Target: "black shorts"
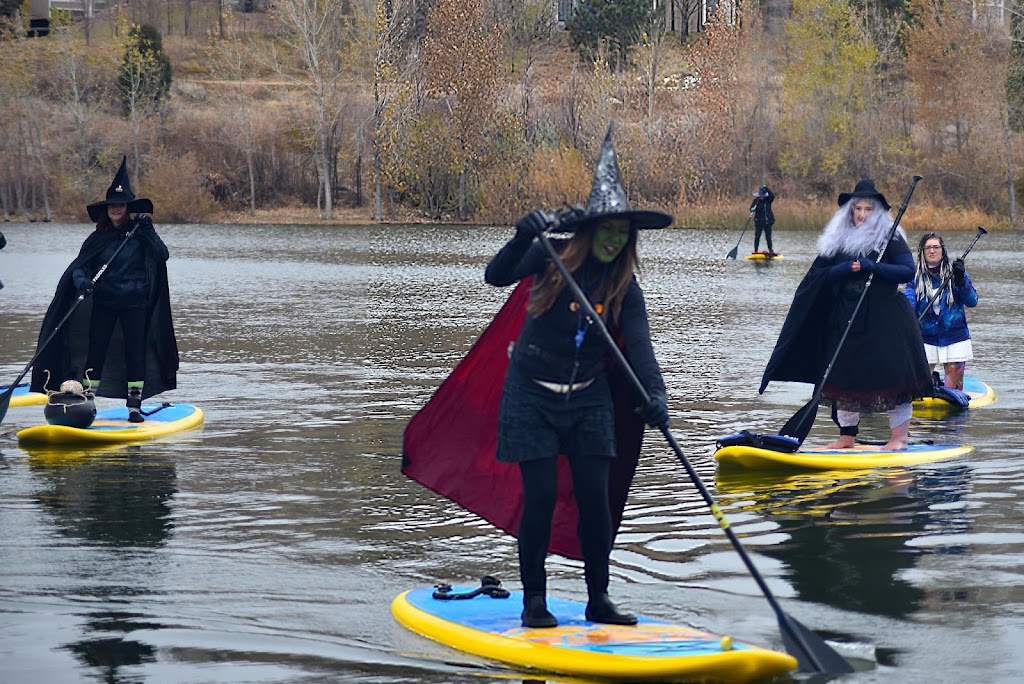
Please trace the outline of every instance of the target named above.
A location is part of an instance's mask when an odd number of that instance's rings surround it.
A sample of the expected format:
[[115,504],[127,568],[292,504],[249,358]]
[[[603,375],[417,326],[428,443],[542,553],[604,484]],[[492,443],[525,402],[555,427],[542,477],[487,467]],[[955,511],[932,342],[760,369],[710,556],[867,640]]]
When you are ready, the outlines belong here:
[[498,461],[514,463],[564,455],[614,458],[616,454],[613,405],[607,378],[604,373],[599,374],[588,387],[573,392],[568,402],[565,396],[545,388],[523,375],[513,362],[508,368],[500,404],[497,457]]

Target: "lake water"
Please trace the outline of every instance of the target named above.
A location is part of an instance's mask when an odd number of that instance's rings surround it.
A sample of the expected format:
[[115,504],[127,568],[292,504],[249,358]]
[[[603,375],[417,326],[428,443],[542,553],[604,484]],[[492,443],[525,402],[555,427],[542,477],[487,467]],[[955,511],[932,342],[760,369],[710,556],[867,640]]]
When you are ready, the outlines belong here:
[[[207,411],[204,428],[170,439],[106,451],[28,451],[18,446],[15,431],[42,421],[41,407],[11,408],[0,428],[0,679],[4,682],[236,682],[479,683],[528,679],[523,673],[434,644],[400,627],[390,615],[389,602],[404,589],[441,582],[475,583],[489,573],[518,589],[514,540],[399,474],[403,428],[477,338],[509,292],[485,285],[482,270],[511,229],[427,226],[320,227],[159,226],[172,255],[168,267],[181,362],[177,389],[158,398],[193,403]],[[1024,315],[1019,234],[991,233],[978,242],[967,263],[982,300],[968,315],[977,356],[967,371],[996,388],[997,403],[945,420],[914,419],[910,438],[976,445],[970,458],[926,466],[761,478],[715,477],[714,439],[744,428],[775,432],[810,396],[809,385],[773,384],[763,396],[755,391],[797,284],[813,258],[815,234],[776,231],[775,243],[785,260],[767,264],[725,260],[737,234],[682,230],[644,232],[640,247],[652,333],[669,389],[672,430],[786,612],[856,660],[855,682],[1017,682],[1024,679],[1024,457],[1020,448],[1024,382],[1019,329]],[[612,598],[631,610],[782,649],[776,617],[660,434],[650,430],[612,559]],[[60,275],[91,228],[85,225],[6,224],[7,248],[0,252],[0,383],[11,383],[32,356],[41,319]],[[579,562],[550,558],[550,591],[571,598],[586,598]],[[823,409],[808,442],[823,445],[836,433]],[[865,417],[862,437],[885,438],[884,416]],[[969,231],[947,235],[951,254],[961,254],[975,234]]]

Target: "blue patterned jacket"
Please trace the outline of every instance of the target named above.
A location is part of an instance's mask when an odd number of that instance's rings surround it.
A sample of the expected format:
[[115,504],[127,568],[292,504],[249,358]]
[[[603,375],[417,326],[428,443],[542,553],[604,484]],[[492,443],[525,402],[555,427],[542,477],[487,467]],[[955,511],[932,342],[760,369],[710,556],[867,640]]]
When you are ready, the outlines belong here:
[[[954,302],[950,306],[944,293],[938,297],[939,313],[935,313],[933,304],[920,320],[922,337],[925,344],[941,347],[948,346],[969,339],[970,335],[966,319],[965,307],[977,306],[978,296],[969,276],[965,271],[965,282],[963,286],[953,288]],[[905,294],[918,318],[928,303],[926,298],[918,301],[916,292],[917,278],[905,288]],[[937,287],[941,281],[939,276],[928,274],[927,277],[932,278],[932,287]]]

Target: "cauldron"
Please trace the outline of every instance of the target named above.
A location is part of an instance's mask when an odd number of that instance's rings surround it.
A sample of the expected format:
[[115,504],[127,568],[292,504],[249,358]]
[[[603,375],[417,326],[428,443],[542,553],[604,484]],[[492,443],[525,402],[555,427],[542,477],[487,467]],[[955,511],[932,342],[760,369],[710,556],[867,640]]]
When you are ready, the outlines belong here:
[[48,401],[44,409],[44,416],[49,424],[79,428],[88,428],[93,422],[97,413],[94,398],[81,394],[69,392],[57,392],[49,395]]

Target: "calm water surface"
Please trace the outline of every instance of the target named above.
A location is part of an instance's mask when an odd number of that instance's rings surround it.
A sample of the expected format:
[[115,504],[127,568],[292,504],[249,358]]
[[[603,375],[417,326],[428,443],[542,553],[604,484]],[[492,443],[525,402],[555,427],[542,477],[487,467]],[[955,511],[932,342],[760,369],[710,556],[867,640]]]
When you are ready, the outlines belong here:
[[[105,451],[31,451],[19,448],[14,433],[43,419],[40,407],[11,408],[0,429],[0,682],[246,682],[473,683],[523,680],[525,675],[424,640],[394,623],[388,604],[403,589],[444,581],[474,584],[488,573],[517,588],[515,541],[399,474],[402,429],[480,334],[508,293],[482,283],[483,266],[509,235],[510,229],[443,227],[258,227],[161,226],[172,255],[168,270],[182,363],[177,390],[160,398],[199,404],[207,413],[205,427],[174,439]],[[1024,463],[1019,446],[1024,384],[1019,330],[1024,311],[1019,235],[992,233],[979,242],[967,261],[982,302],[969,316],[977,357],[967,371],[997,389],[997,403],[948,420],[913,420],[911,438],[975,444],[970,458],[928,466],[765,478],[716,477],[711,456],[716,437],[744,428],[775,432],[811,394],[808,385],[772,385],[762,397],[755,391],[792,296],[814,253],[814,234],[776,232],[785,260],[765,265],[724,259],[737,236],[705,231],[652,231],[643,233],[644,283],[656,348],[668,382],[673,431],[786,611],[857,660],[852,682],[1018,682],[1024,678],[1024,509]],[[613,558],[613,597],[631,609],[779,649],[782,643],[774,614],[673,455],[650,431]],[[0,253],[0,384],[13,380],[32,356],[39,324],[60,275],[91,228],[84,225],[7,225],[8,247]],[[586,597],[579,563],[551,558],[551,591],[575,598]],[[823,444],[835,435],[824,409],[808,442]],[[884,416],[865,419],[864,437],[885,437]],[[967,232],[947,236],[951,252],[960,254],[974,235]]]

